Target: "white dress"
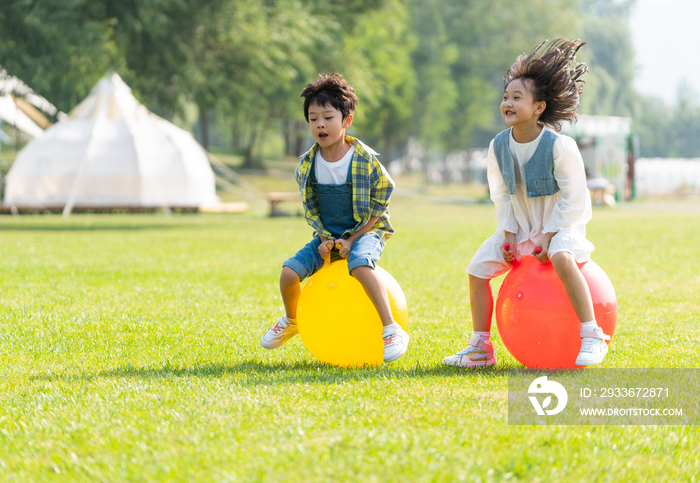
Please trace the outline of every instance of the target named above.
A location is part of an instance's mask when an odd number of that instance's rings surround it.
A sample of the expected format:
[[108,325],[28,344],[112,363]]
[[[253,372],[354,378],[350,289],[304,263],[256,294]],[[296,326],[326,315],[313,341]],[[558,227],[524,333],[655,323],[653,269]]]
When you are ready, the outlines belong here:
[[554,174],[560,190],[552,196],[528,198],[526,194],[524,164],[534,153],[545,130],[551,128],[545,127],[535,141],[527,143],[517,143],[512,136],[512,128],[509,137],[509,146],[515,162],[516,194],[510,195],[499,169],[492,140],[489,148],[487,176],[492,200],[495,205],[498,222],[496,232],[482,244],[468,266],[467,272],[479,278],[491,279],[512,268],[501,255],[500,247],[505,242],[505,231],[516,233],[514,253],[517,259],[530,255],[543,233],[556,233],[550,243],[548,253],[550,258],[556,253],[564,251],[572,254],[578,263],[588,261],[595,246],[586,239],[585,226],[592,216],[590,193],[587,188],[583,161],[575,141],[570,137],[559,134],[553,146]]

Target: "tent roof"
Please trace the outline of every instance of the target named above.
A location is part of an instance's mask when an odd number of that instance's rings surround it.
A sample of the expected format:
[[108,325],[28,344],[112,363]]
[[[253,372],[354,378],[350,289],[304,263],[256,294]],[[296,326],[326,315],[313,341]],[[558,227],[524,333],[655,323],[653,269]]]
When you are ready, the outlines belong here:
[[19,79],[16,77],[9,75],[4,69],[0,68],[0,95],[9,94],[19,95],[35,107],[51,115],[56,115],[58,112],[57,108],[46,99],[36,94],[32,89]]
[[562,132],[568,135],[590,136],[594,137],[599,136],[606,136],[616,134],[629,135],[632,124],[632,119],[627,117],[589,115],[588,115],[579,115],[576,124],[565,123],[562,128]]
[[87,97],[71,110],[66,120],[75,120],[94,121],[100,118],[111,119],[121,119],[127,122],[134,121],[142,121],[155,118],[164,121],[159,117],[152,113],[136,100],[130,88],[117,73],[111,73],[102,78],[95,86]]
[[20,109],[9,94],[0,96],[0,120],[8,123],[18,128],[18,129],[32,137],[39,137],[44,131]]
[[13,100],[19,109],[23,112],[38,125],[43,129],[48,129],[52,124],[38,109],[24,99],[20,97],[16,97],[12,94],[11,96]]

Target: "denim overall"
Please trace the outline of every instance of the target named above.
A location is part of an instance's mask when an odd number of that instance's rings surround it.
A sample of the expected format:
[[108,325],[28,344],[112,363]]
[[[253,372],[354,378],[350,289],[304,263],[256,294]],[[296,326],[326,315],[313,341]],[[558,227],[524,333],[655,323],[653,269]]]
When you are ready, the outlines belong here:
[[[356,226],[357,222],[354,218],[354,209],[352,179],[352,161],[349,166],[345,184],[322,184],[317,182],[315,160],[313,160],[310,172],[310,180],[315,195],[319,203],[321,222],[331,233],[335,239],[339,239],[349,230]],[[374,233],[366,233],[355,240],[348,257],[348,271],[361,266],[368,266],[375,269],[375,262],[379,260],[385,243]],[[321,243],[321,239],[317,236],[304,247],[293,257],[284,262],[283,266],[287,266],[295,271],[302,280],[319,270],[325,262],[318,253],[318,248]],[[335,250],[331,254],[331,263],[341,258]]]
[[314,160],[311,167],[310,176],[312,187],[319,203],[321,221],[326,228],[330,231],[334,238],[341,238],[345,231],[354,227],[357,223],[354,218],[353,212],[352,169],[352,163],[349,163],[345,184],[324,184],[318,183],[316,175],[316,161]]

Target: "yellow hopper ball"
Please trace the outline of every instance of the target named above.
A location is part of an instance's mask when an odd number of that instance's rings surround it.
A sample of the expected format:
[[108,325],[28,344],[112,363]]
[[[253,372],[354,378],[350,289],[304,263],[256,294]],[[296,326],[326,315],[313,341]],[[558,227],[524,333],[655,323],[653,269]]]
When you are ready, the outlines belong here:
[[[310,278],[302,290],[297,307],[297,321],[299,333],[305,346],[313,356],[322,362],[343,367],[366,366],[375,366],[383,363],[383,345],[381,320],[374,306],[360,283],[349,274],[347,260],[343,259],[330,263],[330,255],[322,268]],[[375,270],[381,277],[385,284],[394,320],[406,330],[408,325],[408,311],[405,297],[401,288],[394,278],[386,271],[376,265]]]

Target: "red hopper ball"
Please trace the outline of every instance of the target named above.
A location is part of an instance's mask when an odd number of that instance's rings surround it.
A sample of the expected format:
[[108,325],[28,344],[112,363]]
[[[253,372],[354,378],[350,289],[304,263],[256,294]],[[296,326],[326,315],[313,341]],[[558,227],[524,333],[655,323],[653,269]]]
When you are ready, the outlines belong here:
[[542,252],[542,248],[540,246],[536,246],[538,247],[535,247],[535,252],[536,254],[540,254]]
[[[576,368],[575,361],[581,346],[580,332],[581,326],[563,285],[550,262],[543,264],[534,258],[527,256],[513,264],[513,268],[503,281],[499,291],[495,306],[497,326],[504,345],[517,361],[530,368],[551,369]],[[606,335],[614,336],[617,319],[617,299],[612,283],[603,270],[591,260],[579,266],[589,288],[594,308],[595,318]]]
[[504,249],[507,251],[509,251],[510,247],[509,243],[506,242],[504,245]]

